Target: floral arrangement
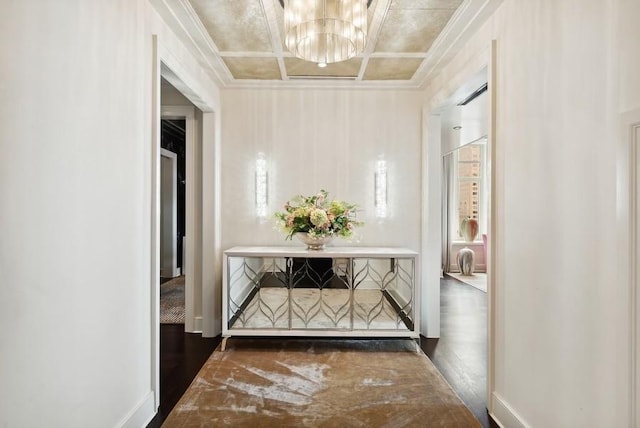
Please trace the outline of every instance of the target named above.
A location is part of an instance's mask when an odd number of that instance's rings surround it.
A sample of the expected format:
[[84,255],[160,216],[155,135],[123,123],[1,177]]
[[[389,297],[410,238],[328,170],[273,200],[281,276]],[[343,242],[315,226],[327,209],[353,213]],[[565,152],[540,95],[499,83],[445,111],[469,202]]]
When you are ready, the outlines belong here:
[[291,239],[297,232],[306,232],[310,238],[321,238],[329,236],[337,236],[348,239],[352,237],[354,227],[364,224],[355,220],[356,205],[337,200],[328,201],[328,191],[322,190],[315,195],[306,197],[298,194],[284,205],[285,212],[275,212],[278,227],[287,235],[287,239]]

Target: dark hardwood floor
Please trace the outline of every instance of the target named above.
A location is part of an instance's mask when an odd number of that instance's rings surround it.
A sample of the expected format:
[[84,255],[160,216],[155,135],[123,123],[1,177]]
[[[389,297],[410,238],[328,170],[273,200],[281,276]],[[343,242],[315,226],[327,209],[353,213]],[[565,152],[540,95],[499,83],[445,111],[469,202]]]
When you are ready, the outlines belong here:
[[184,333],[184,324],[160,324],[160,405],[158,413],[147,426],[152,428],[160,427],[179,399],[184,393],[197,373],[220,342],[220,337],[214,338],[204,338],[198,333]]
[[422,339],[421,347],[460,397],[484,426],[493,428],[499,426],[487,415],[486,404],[487,330],[487,294],[469,285],[448,276],[441,280],[441,337],[437,339]]
[[[486,413],[486,359],[487,339],[486,335],[487,301],[486,294],[447,275],[441,282],[441,337],[437,339],[422,338],[421,347],[460,397],[484,426],[491,428],[498,427]],[[159,428],[209,356],[220,342],[220,338],[202,338],[200,334],[185,333],[183,324],[162,324],[160,328],[160,353],[161,403],[158,413],[147,427]]]

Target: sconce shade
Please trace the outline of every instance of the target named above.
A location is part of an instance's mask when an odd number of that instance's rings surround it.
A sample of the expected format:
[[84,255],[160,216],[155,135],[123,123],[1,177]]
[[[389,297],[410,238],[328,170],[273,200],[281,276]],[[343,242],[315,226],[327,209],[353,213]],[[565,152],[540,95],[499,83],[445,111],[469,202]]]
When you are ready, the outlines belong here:
[[259,153],[256,160],[255,173],[255,186],[256,208],[256,214],[258,218],[263,218],[267,217],[268,201],[267,189],[268,185],[268,179],[267,162],[263,153]]
[[285,45],[292,54],[301,59],[320,64],[326,64],[343,61],[362,53],[365,47],[367,32],[367,0],[284,0],[284,19]]
[[376,164],[374,197],[375,205],[376,217],[381,218],[385,218],[387,215],[387,165],[385,160],[378,160]]

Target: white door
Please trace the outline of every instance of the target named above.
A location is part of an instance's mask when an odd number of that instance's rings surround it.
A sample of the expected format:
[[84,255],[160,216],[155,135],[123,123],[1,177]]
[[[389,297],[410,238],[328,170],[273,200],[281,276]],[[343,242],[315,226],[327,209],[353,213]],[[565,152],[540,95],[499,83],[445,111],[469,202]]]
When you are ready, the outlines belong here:
[[161,167],[160,225],[160,277],[171,278],[180,276],[180,270],[177,266],[177,155],[169,150],[161,149]]

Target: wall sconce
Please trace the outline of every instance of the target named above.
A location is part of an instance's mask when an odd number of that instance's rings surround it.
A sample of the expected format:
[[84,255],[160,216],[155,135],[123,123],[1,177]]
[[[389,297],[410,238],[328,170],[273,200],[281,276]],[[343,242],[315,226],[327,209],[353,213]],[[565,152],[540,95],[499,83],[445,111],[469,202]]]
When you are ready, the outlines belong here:
[[375,209],[376,217],[381,218],[387,218],[387,165],[385,160],[379,159],[376,164],[375,175]]
[[258,153],[258,156],[256,160],[255,175],[255,186],[256,208],[256,214],[258,218],[263,219],[267,217],[268,201],[268,179],[267,164],[264,153]]

